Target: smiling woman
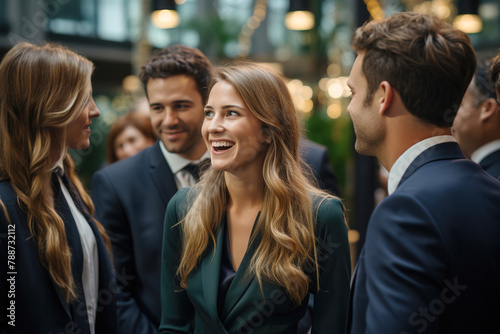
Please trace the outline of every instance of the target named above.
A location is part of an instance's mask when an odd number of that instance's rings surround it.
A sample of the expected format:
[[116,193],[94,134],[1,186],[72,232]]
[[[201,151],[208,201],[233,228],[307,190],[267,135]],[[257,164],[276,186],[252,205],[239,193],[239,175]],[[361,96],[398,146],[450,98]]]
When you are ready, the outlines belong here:
[[213,168],[205,172],[200,182],[190,190],[182,189],[169,202],[165,218],[162,270],[162,315],[160,333],[297,333],[299,320],[305,316],[310,293],[315,295],[312,319],[312,333],[345,333],[347,303],[349,294],[350,264],[349,246],[341,201],[312,186],[304,172],[305,167],[299,155],[299,141],[302,128],[287,87],[279,75],[249,62],[245,62],[217,69],[206,107],[202,135],[210,154]]
[[202,129],[202,134],[211,156],[212,167],[217,170],[226,171],[243,177],[242,173],[253,175],[259,175],[262,169],[265,147],[264,143],[269,144],[269,139],[264,140],[261,121],[250,111],[235,88],[224,80],[215,84],[211,91],[205,111],[205,119]]
[[[70,326],[82,333],[116,333],[116,316],[114,297],[114,279],[108,252],[110,245],[108,237],[99,223],[93,219],[93,204],[74,171],[74,166],[67,149],[84,149],[88,147],[92,119],[100,115],[92,98],[91,77],[93,65],[89,60],[61,46],[48,44],[40,46],[22,42],[11,49],[0,64],[0,186],[0,235],[9,235],[9,243],[0,249],[0,281],[2,293],[8,291],[7,282],[15,282],[15,291],[0,297],[0,332],[12,333],[63,332]],[[106,298],[99,297],[101,291],[106,292]],[[7,324],[7,311],[10,320]]]

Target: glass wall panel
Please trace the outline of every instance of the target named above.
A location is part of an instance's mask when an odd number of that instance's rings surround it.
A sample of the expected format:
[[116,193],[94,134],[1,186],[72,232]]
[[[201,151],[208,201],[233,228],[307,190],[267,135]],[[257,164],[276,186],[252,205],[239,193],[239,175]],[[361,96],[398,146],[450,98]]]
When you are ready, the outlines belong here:
[[8,24],[7,19],[7,0],[0,0],[0,31],[6,31],[7,29]]
[[133,40],[133,36],[137,39],[139,21],[141,12],[140,0],[72,0],[60,6],[59,11],[50,19],[49,30],[51,33],[64,35],[72,35],[109,41],[124,42]]
[[60,6],[59,10],[50,21],[49,27],[49,31],[56,34],[67,35],[75,35],[87,37],[96,37],[96,28],[97,17],[96,0],[74,0],[61,5]]

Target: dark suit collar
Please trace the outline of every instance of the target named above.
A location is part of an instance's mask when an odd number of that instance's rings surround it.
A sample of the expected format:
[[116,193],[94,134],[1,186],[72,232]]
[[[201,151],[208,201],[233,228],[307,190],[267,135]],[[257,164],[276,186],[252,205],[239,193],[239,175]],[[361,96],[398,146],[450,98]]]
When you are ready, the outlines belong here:
[[492,165],[495,162],[500,160],[500,149],[497,150],[491,153],[485,157],[479,162],[480,166],[484,169],[486,169]]
[[421,167],[428,163],[439,160],[461,159],[465,159],[460,149],[459,145],[455,142],[446,142],[439,144],[435,145],[429,148],[416,157],[407,169],[403,175],[400,182],[399,181],[398,187],[402,185],[413,173]]
[[160,145],[160,141],[158,141],[154,145],[148,152],[150,171],[151,176],[155,181],[155,185],[158,191],[161,195],[166,207],[169,200],[177,191],[177,185],[173,174],[161,150]]

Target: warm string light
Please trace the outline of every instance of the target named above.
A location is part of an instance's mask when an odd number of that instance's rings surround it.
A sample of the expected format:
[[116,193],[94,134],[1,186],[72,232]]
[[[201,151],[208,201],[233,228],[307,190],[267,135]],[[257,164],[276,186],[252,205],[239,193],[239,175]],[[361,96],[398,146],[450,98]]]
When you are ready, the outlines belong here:
[[470,34],[477,33],[481,32],[483,28],[483,23],[481,18],[479,15],[479,8],[480,0],[462,0],[457,2],[457,15],[453,21],[453,26],[458,29]]
[[151,20],[154,26],[163,29],[169,29],[174,28],[178,26],[180,22],[180,18],[175,8],[176,4],[174,0],[155,0],[153,3],[153,8],[154,10],[151,15]]
[[[460,9],[464,10],[464,4],[459,1],[447,0],[438,0],[418,2],[407,0],[402,2],[404,2],[408,10],[423,13],[436,15],[439,18],[447,21],[453,24],[454,27],[467,33],[479,33],[482,29],[482,22],[481,18],[477,13],[477,7],[471,11],[473,7],[473,2],[467,2],[466,5],[465,12],[460,13]],[[456,3],[457,7],[453,4]]]
[[285,19],[285,25],[287,29],[292,30],[311,30],[314,26],[314,14],[309,11],[293,11],[286,14]]
[[311,117],[310,116],[314,107],[314,104],[312,100],[313,96],[313,89],[306,85],[304,85],[302,81],[297,79],[295,79],[288,82],[287,86],[290,92],[295,108],[303,114],[305,118]]
[[455,7],[453,5],[453,0],[436,0],[432,1],[425,1],[419,4],[414,5],[413,10],[415,12],[431,14],[435,15],[439,18],[445,20],[450,19],[452,15],[455,11]]
[[252,16],[248,19],[246,23],[243,27],[240,33],[238,38],[239,44],[238,46],[239,50],[239,58],[246,58],[250,52],[251,44],[251,38],[255,30],[259,27],[261,22],[265,19],[267,11],[267,0],[256,0]]
[[320,91],[318,98],[323,104],[327,105],[327,114],[331,119],[335,119],[339,118],[342,114],[342,98],[347,98],[351,96],[351,92],[347,84],[348,77],[344,76],[337,77],[326,77],[321,79],[318,84]]
[[180,19],[178,13],[174,10],[157,10],[159,11],[154,11],[151,15],[151,19],[154,26],[158,28],[165,29],[169,29],[177,27],[179,25]]
[[384,12],[382,8],[377,0],[364,0],[365,3],[368,11],[373,19],[383,19],[385,16]]
[[461,30],[466,33],[477,33],[481,31],[482,31],[482,22],[481,18],[477,15],[469,14],[463,14],[465,15],[460,15],[456,16],[453,22],[453,26],[457,29]]

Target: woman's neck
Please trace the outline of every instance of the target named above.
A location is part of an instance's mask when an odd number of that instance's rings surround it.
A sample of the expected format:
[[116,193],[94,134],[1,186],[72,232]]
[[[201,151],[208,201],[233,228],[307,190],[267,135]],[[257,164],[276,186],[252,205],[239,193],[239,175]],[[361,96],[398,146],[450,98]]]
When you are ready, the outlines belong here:
[[262,204],[263,181],[261,175],[248,175],[244,177],[226,173],[225,177],[229,198],[229,205],[233,208],[237,208],[243,210],[256,207],[261,208]]

